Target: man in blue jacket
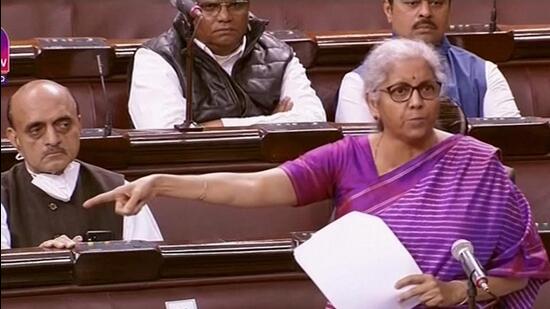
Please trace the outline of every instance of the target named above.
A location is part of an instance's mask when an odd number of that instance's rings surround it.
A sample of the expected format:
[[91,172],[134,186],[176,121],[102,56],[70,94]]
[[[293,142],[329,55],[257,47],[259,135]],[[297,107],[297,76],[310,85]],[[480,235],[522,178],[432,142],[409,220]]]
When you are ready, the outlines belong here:
[[[509,86],[503,75],[494,63],[485,60],[461,48],[451,45],[445,36],[445,32],[449,26],[451,0],[384,0],[383,9],[389,23],[391,23],[394,35],[411,39],[417,39],[433,45],[439,52],[443,60],[447,81],[443,86],[442,93],[458,103],[464,111],[467,117],[521,117]],[[365,94],[363,90],[363,81],[360,76],[361,72],[369,69],[362,65],[346,75],[341,83],[336,114],[336,122],[370,122],[374,121],[365,101]]]

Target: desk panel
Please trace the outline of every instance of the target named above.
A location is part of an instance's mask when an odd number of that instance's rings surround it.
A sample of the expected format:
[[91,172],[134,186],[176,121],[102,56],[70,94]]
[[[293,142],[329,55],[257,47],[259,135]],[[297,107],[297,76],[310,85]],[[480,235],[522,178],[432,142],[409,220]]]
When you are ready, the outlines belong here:
[[158,281],[126,284],[83,287],[69,285],[52,288],[29,289],[16,291],[2,292],[2,308],[16,309],[21,308],[62,308],[71,309],[94,308],[134,308],[138,309],[165,308],[165,302],[189,299],[195,299],[199,309],[238,308],[323,308],[326,302],[325,298],[305,274],[293,273],[283,274],[224,278],[202,279],[191,280],[185,279],[167,279]]
[[[79,158],[90,163],[125,174],[130,180],[153,173],[194,174],[213,172],[252,172],[274,167],[287,160],[293,159],[309,150],[340,139],[345,136],[373,133],[377,130],[375,124],[348,124],[315,123],[311,124],[290,124],[272,125],[243,128],[220,128],[191,133],[182,133],[171,130],[153,130],[149,131],[129,130],[119,130],[112,136],[105,138],[101,136],[101,130],[91,129],[83,131]],[[529,200],[536,214],[535,219],[548,220],[548,214],[544,211],[550,207],[546,186],[550,164],[550,127],[548,119],[532,117],[519,119],[478,119],[471,122],[471,133],[484,141],[502,149],[504,162],[516,169],[517,183]],[[2,171],[9,169],[15,162],[15,148],[11,146],[7,140],[3,139],[1,150],[1,165]]]
[[[292,253],[296,245],[312,235],[308,233],[298,233],[290,238],[177,245],[168,245],[138,241],[116,241],[78,244],[74,250],[47,250],[39,248],[27,248],[2,250],[2,305],[11,308],[45,307],[82,308],[164,308],[164,301],[195,299],[199,308],[299,308],[322,307],[326,300],[294,261]],[[51,278],[58,278],[66,281],[37,281],[35,275],[28,269],[36,269],[36,263],[42,268],[50,270]],[[72,269],[72,277],[66,277],[67,268],[52,268],[47,262],[52,260],[61,261]],[[72,259],[65,258],[72,255]]]

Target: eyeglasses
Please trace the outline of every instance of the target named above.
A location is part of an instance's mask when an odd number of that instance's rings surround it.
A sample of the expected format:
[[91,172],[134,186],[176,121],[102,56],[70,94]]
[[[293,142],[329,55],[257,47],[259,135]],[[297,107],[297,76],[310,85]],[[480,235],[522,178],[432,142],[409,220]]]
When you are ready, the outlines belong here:
[[387,92],[392,100],[398,103],[402,103],[407,101],[411,98],[414,91],[417,90],[421,98],[425,100],[433,100],[437,98],[440,94],[441,88],[441,83],[437,81],[425,81],[414,87],[406,83],[398,83],[390,86],[384,89],[377,89],[377,91]]
[[222,1],[218,2],[214,1],[208,1],[197,4],[202,8],[203,14],[210,16],[217,16],[221,12],[222,6],[225,6],[229,13],[241,13],[245,12],[248,8],[249,2],[248,0],[234,0],[232,1]]

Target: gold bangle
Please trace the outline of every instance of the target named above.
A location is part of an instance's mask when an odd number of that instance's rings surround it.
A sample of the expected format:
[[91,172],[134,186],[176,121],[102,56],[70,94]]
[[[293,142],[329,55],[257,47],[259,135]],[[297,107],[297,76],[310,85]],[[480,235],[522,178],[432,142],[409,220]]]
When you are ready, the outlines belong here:
[[206,199],[207,195],[208,184],[207,180],[204,180],[203,187],[201,194],[198,196],[198,200],[203,201]]

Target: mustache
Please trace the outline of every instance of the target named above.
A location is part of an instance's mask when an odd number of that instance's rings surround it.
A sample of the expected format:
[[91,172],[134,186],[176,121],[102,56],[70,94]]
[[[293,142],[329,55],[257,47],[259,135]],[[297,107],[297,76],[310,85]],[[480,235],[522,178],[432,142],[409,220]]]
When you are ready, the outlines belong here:
[[428,20],[420,20],[413,25],[413,29],[417,29],[424,26],[428,26],[432,28],[433,29],[437,29],[437,26],[432,21]]
[[44,152],[44,156],[48,156],[46,155],[61,153],[66,154],[66,150],[64,148],[58,147],[48,147],[48,149]]

